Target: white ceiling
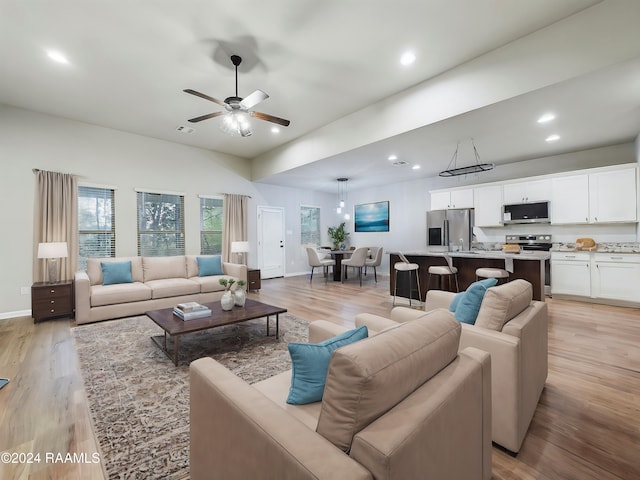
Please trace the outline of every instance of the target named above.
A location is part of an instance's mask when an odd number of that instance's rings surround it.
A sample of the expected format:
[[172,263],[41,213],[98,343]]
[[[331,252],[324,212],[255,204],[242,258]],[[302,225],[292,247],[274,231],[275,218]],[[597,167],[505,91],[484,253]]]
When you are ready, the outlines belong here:
[[[268,2],[200,0],[60,0],[0,1],[0,103],[261,161],[272,152],[314,135],[321,128],[429,80],[589,8],[626,8],[638,15],[637,3],[630,0],[421,0],[394,0],[273,0]],[[472,163],[469,138],[473,137],[483,161],[505,163],[574,150],[629,141],[640,132],[640,55],[574,76],[564,74],[559,66],[557,83],[354,149],[347,149],[259,179],[268,183],[334,191],[336,177],[350,177],[361,187],[433,174],[446,167],[458,141],[462,141],[459,162]],[[291,125],[275,135],[270,132],[271,124],[253,119],[255,133],[248,138],[230,137],[219,131],[220,117],[190,125],[186,119],[221,110],[218,105],[182,92],[187,87],[220,99],[234,94],[234,70],[228,56],[238,53],[244,60],[239,69],[239,96],[245,96],[259,87],[271,96],[254,109],[291,120]],[[559,114],[554,126],[563,138],[552,145],[540,140],[549,131],[534,122],[545,107]],[[409,67],[399,66],[399,55],[408,48],[417,54],[417,62]],[[421,170],[391,166],[385,159],[392,152]],[[60,50],[70,59],[66,66],[48,60],[46,49]],[[179,124],[195,128],[191,134],[177,132]],[[381,108],[379,122],[389,122]],[[372,169],[372,159],[384,159]]]

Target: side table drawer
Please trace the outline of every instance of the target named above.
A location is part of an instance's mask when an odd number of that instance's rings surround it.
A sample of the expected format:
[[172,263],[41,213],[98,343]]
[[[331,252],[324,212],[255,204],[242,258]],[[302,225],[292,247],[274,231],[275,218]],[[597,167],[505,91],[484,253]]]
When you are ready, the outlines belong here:
[[32,297],[31,301],[32,311],[32,317],[37,321],[48,318],[67,315],[72,317],[74,309],[73,282],[59,282],[55,284],[48,284],[44,282],[37,283],[33,285],[31,291]]
[[247,289],[248,291],[261,289],[261,273],[259,269],[249,269],[247,272],[247,284],[248,282]]

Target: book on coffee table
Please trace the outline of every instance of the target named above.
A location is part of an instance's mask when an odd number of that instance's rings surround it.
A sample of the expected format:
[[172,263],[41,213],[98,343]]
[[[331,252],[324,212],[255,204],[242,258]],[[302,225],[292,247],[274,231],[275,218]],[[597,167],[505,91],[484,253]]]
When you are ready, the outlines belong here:
[[174,315],[175,315],[184,320],[188,320],[210,316],[212,311],[206,307],[201,305],[200,308],[195,308],[185,311],[181,310],[178,306],[174,307],[173,311]]
[[177,305],[174,307],[184,312],[201,309],[206,308],[206,307],[196,302],[184,302],[186,303],[181,303]]

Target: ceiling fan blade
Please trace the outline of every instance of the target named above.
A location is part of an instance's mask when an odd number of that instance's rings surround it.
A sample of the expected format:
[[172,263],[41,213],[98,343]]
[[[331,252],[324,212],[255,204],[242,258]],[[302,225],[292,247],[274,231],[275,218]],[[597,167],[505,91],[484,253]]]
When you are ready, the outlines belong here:
[[225,103],[222,101],[191,89],[185,89],[184,92],[187,93],[191,94],[210,101],[220,105],[224,107]]
[[263,101],[270,97],[268,94],[258,89],[246,97],[240,102],[240,106],[244,109],[249,109],[253,107]]
[[188,120],[189,122],[194,123],[216,117],[224,114],[226,112],[215,112],[213,113],[193,118]]
[[252,117],[278,124],[286,127],[290,125],[290,121],[288,120],[277,117],[267,114],[259,112],[252,111],[250,113]]

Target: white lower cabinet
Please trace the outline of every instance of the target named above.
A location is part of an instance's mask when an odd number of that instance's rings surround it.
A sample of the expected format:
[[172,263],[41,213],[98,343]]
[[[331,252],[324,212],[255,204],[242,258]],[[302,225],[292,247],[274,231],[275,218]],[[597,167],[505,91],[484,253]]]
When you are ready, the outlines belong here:
[[551,257],[551,294],[558,294],[582,296],[588,297],[591,296],[590,266],[590,254],[582,252],[552,252]]
[[601,298],[636,302],[640,302],[640,255],[597,253],[593,255],[591,265],[591,282],[592,296],[595,298]]

